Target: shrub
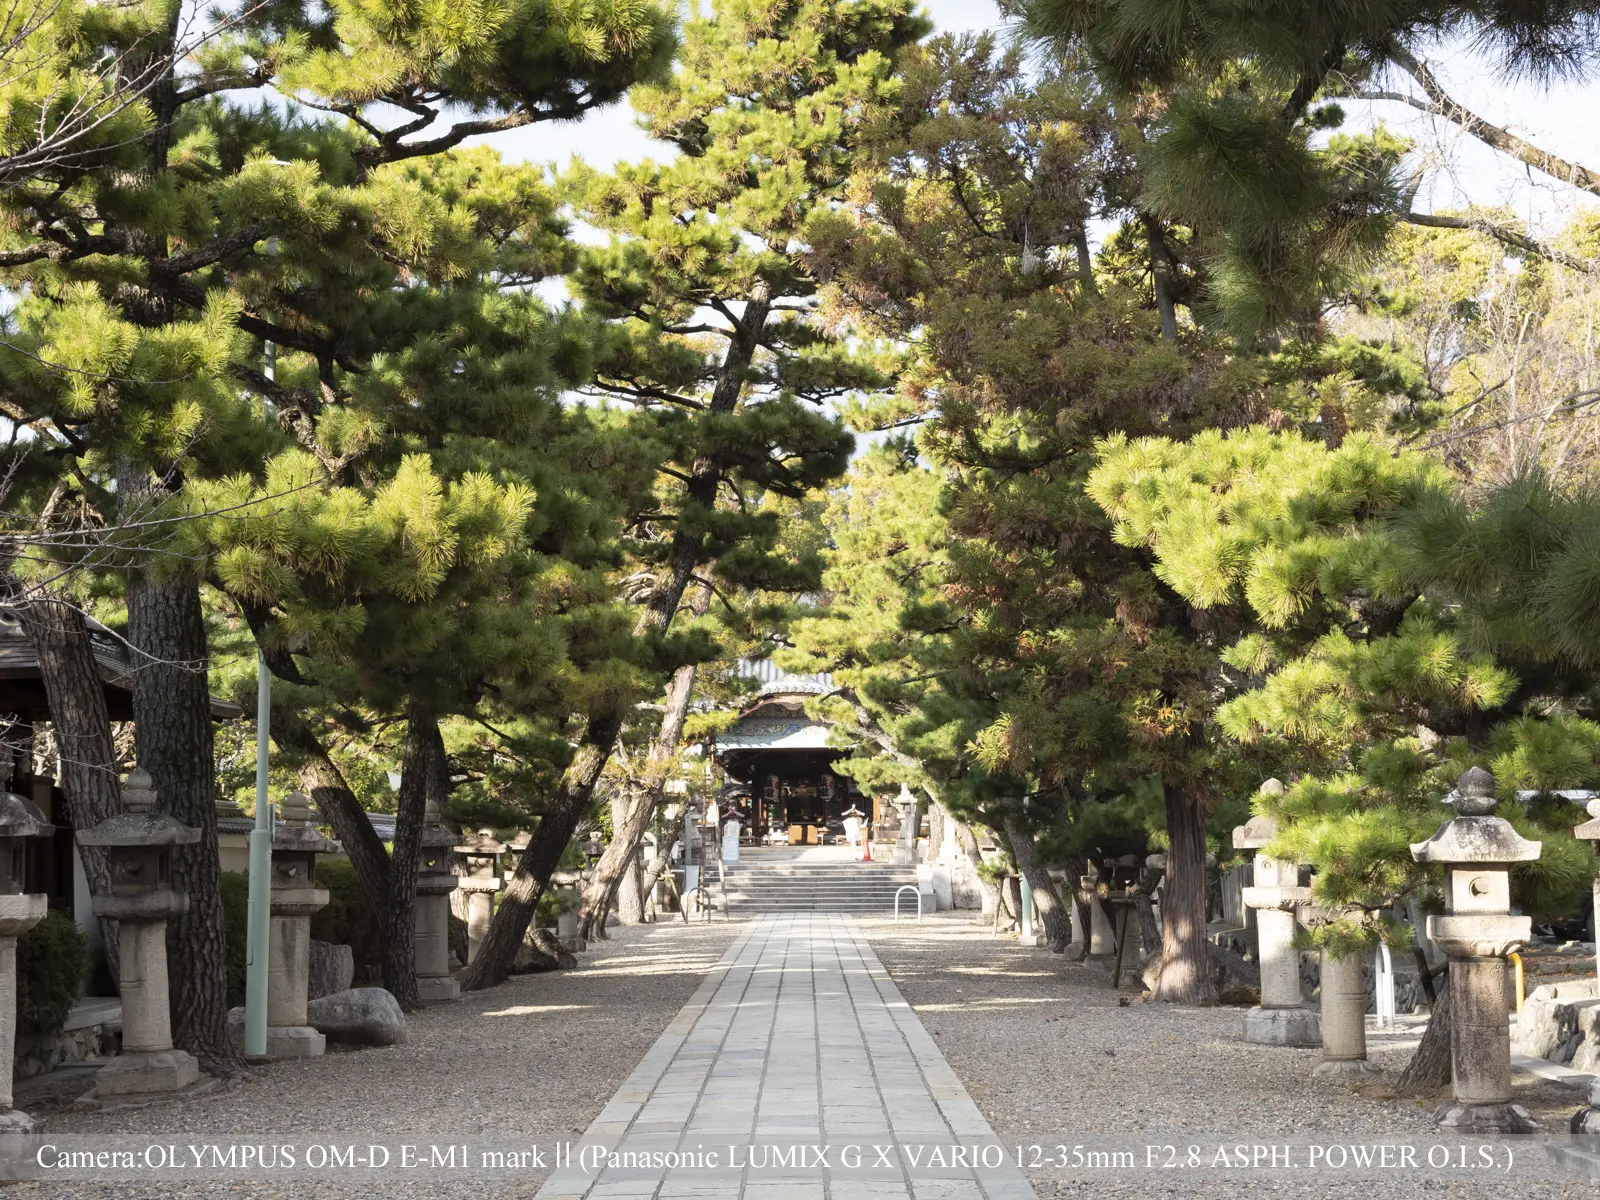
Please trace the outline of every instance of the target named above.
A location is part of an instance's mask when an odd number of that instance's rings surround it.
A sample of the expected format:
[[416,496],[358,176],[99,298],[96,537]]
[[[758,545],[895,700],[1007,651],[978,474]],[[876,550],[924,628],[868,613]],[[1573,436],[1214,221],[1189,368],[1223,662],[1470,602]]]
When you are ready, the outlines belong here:
[[311,918],[311,936],[315,939],[337,944],[348,944],[353,948],[356,986],[382,981],[381,935],[377,917],[368,904],[352,866],[345,860],[324,861],[317,865],[316,882],[330,893],[329,904]]
[[17,945],[17,1032],[23,1035],[52,1037],[60,1033],[89,969],[90,955],[88,939],[70,916],[51,911],[38,926],[20,936]]

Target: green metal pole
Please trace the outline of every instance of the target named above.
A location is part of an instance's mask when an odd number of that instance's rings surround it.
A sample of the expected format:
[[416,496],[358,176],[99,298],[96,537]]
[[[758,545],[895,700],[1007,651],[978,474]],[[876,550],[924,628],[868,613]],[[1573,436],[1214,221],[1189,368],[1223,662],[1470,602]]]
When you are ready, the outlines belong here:
[[[1021,910],[1021,939],[1026,943],[1031,943],[1034,936],[1034,906],[1032,889],[1025,873],[1019,871]],[[1028,806],[1027,796],[1022,798],[1022,807],[1025,813]],[[1026,817],[1023,822],[1026,826]]]
[[[267,1046],[270,941],[271,854],[274,828],[273,811],[268,791],[271,692],[270,675],[263,652],[258,651],[257,747],[255,825],[249,837],[247,960],[244,1049],[247,1058],[265,1057]],[[270,341],[265,346],[265,375],[275,379],[276,349]],[[264,418],[268,411],[264,400]]]
[[255,826],[250,835],[249,892],[245,1032],[245,1053],[247,1057],[262,1057],[266,1055],[270,924],[270,877],[273,834],[273,810],[268,794],[268,758],[270,715],[270,677],[263,653],[258,655],[258,700]]

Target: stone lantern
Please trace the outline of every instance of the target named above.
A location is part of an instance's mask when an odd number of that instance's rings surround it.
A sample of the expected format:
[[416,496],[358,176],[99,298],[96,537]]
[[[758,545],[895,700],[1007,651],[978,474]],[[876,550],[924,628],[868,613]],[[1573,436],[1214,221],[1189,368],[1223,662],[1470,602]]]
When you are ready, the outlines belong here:
[[[1299,865],[1271,859],[1260,851],[1279,833],[1277,823],[1268,816],[1258,815],[1232,832],[1235,849],[1256,851],[1253,857],[1253,886],[1242,889],[1243,903],[1257,912],[1258,957],[1261,981],[1261,1003],[1246,1013],[1244,1037],[1248,1043],[1314,1048],[1323,1042],[1319,1014],[1303,1006],[1298,953],[1293,944],[1298,910],[1311,902],[1311,888],[1299,885]],[[1262,784],[1261,793],[1270,796],[1282,796],[1285,787],[1275,779]]]
[[320,1056],[325,1050],[325,1036],[307,1024],[310,958],[310,918],[328,903],[329,893],[315,885],[316,856],[339,851],[340,844],[322,836],[312,825],[310,803],[305,795],[296,791],[281,803],[281,822],[272,845],[271,918],[266,1055],[270,1059]]
[[[1576,839],[1589,841],[1600,851],[1600,800],[1589,800],[1585,807],[1591,819],[1574,828],[1573,835]],[[1593,881],[1594,917],[1597,929],[1600,929],[1600,875]],[[1600,973],[1600,958],[1597,958],[1597,973]]]
[[[47,913],[46,895],[24,893],[25,877],[26,838],[50,835],[54,828],[31,801],[14,793],[0,791],[0,1062],[10,1063],[14,1054],[16,1013],[16,949],[18,936],[37,925]],[[12,1107],[12,1074],[8,1068],[0,1073],[0,1134],[35,1133],[43,1124]]]
[[1454,1100],[1435,1115],[1439,1126],[1474,1134],[1534,1132],[1538,1127],[1523,1108],[1512,1103],[1510,1052],[1505,993],[1506,959],[1531,937],[1531,917],[1510,914],[1509,870],[1512,864],[1539,859],[1542,843],[1524,840],[1506,820],[1491,815],[1495,804],[1495,780],[1489,772],[1475,766],[1459,778],[1456,791],[1444,800],[1455,805],[1459,815],[1443,824],[1429,840],[1411,846],[1413,858],[1420,863],[1442,865],[1445,871],[1445,912],[1427,919],[1427,936],[1448,955],[1450,975],[1452,1083]]
[[459,867],[458,887],[466,895],[466,921],[468,936],[467,962],[474,960],[491,923],[494,895],[504,886],[500,873],[500,857],[507,845],[494,838],[489,830],[481,830],[476,834],[461,838],[454,848]]
[[426,805],[424,823],[420,836],[416,885],[414,945],[419,996],[424,1003],[459,999],[460,985],[449,974],[449,938],[450,894],[459,884],[451,868],[451,852],[457,841],[457,836],[442,825],[437,802],[429,800]]
[[1089,926],[1087,933],[1089,958],[1108,959],[1116,949],[1115,931],[1106,906],[1110,885],[1100,877],[1104,867],[1102,863],[1095,871],[1081,876],[1079,882],[1083,893],[1088,896]]
[[172,888],[172,847],[199,842],[200,831],[156,810],[156,796],[149,773],[136,766],[122,787],[123,812],[75,835],[79,845],[104,849],[111,893],[93,897],[94,915],[119,922],[119,987],[122,1003],[123,1035],[121,1053],[97,1073],[91,1097],[95,1101],[155,1098],[176,1093],[199,1081],[198,1061],[172,1045],[166,934],[167,921],[187,911],[189,896]]

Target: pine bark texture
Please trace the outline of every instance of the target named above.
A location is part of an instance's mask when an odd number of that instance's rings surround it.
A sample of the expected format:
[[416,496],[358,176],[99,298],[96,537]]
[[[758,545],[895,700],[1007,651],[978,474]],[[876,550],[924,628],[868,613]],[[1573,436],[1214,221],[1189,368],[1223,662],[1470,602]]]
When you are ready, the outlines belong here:
[[[80,610],[65,600],[45,597],[33,600],[17,609],[39,663],[60,760],[67,819],[75,831],[88,828],[122,812],[122,802],[114,742],[102,683],[93,656],[86,621]],[[109,877],[102,849],[78,848],[93,895],[109,893]],[[101,921],[101,929],[113,979],[117,974],[117,926],[115,921]]]
[[1154,999],[1189,1005],[1214,1005],[1219,1001],[1210,971],[1206,927],[1206,850],[1203,813],[1181,785],[1168,783],[1164,790],[1169,843],[1163,897],[1162,968]]
[[[585,937],[604,940],[606,919],[625,875],[635,874],[642,843],[662,805],[668,769],[679,749],[697,674],[697,666],[690,664],[679,667],[669,681],[660,725],[651,743],[641,775],[627,780],[617,793],[622,820],[614,820],[612,839],[597,862],[581,904],[580,933]],[[710,608],[711,590],[701,584],[690,603],[688,612],[699,618]]]
[[175,979],[171,989],[174,1044],[194,1055],[209,1074],[231,1075],[244,1071],[244,1062],[227,1031],[227,951],[222,909],[217,825],[214,748],[208,681],[208,653],[204,614],[197,584],[179,579],[161,580],[136,571],[127,583],[128,635],[134,648],[133,707],[138,763],[150,774],[161,805],[178,820],[201,831],[198,842],[172,849],[173,887],[188,894],[188,910],[168,922],[168,956]]
[[1032,834],[1014,818],[1007,818],[1006,823],[1007,839],[1019,870],[1027,880],[1031,889],[1034,908],[1042,924],[1048,947],[1058,953],[1064,951],[1070,941],[1070,921],[1054,882],[1047,870],[1037,864]]
[[1398,1095],[1428,1094],[1449,1084],[1452,1080],[1450,979],[1447,971],[1439,980],[1439,998],[1434,1007],[1417,1049],[1396,1083],[1395,1090]]
[[303,789],[333,829],[350,863],[364,894],[375,913],[382,913],[389,891],[389,855],[361,805],[309,722],[287,708],[274,706],[270,721],[271,736],[280,748],[299,759],[297,771]]
[[416,978],[415,939],[415,901],[421,837],[428,799],[443,800],[446,757],[436,718],[414,698],[406,708],[407,729],[402,758],[402,776],[397,798],[395,835],[388,873],[388,891],[384,908],[383,974],[386,987],[406,1011],[415,1011],[422,1006]]
[[591,806],[593,793],[623,722],[620,715],[612,713],[591,720],[587,736],[564,775],[557,795],[545,812],[503,892],[478,955],[459,979],[463,991],[478,990],[506,981],[548,882],[578,825]]

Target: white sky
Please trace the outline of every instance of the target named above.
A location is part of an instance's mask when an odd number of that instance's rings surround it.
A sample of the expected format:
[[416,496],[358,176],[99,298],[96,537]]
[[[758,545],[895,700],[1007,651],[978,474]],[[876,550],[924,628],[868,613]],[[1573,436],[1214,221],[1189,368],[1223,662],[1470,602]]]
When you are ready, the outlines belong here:
[[[1425,211],[1458,206],[1466,202],[1507,206],[1537,227],[1559,222],[1576,204],[1595,202],[1453,131],[1449,126],[1401,105],[1346,102],[1346,109],[1353,126],[1380,120],[1417,143],[1418,150],[1445,166],[1432,175],[1428,191],[1418,198],[1417,207]],[[1549,86],[1503,79],[1462,46],[1442,46],[1424,56],[1451,94],[1485,119],[1508,127],[1543,148],[1593,168],[1600,167],[1600,121],[1593,119],[1600,104],[1600,83]],[[573,123],[542,124],[486,139],[511,159],[564,163],[577,153],[597,167],[662,154],[668,148],[654,145],[637,129],[631,109],[625,101]],[[924,7],[941,31],[1000,29],[1004,23],[992,0],[924,0]]]

